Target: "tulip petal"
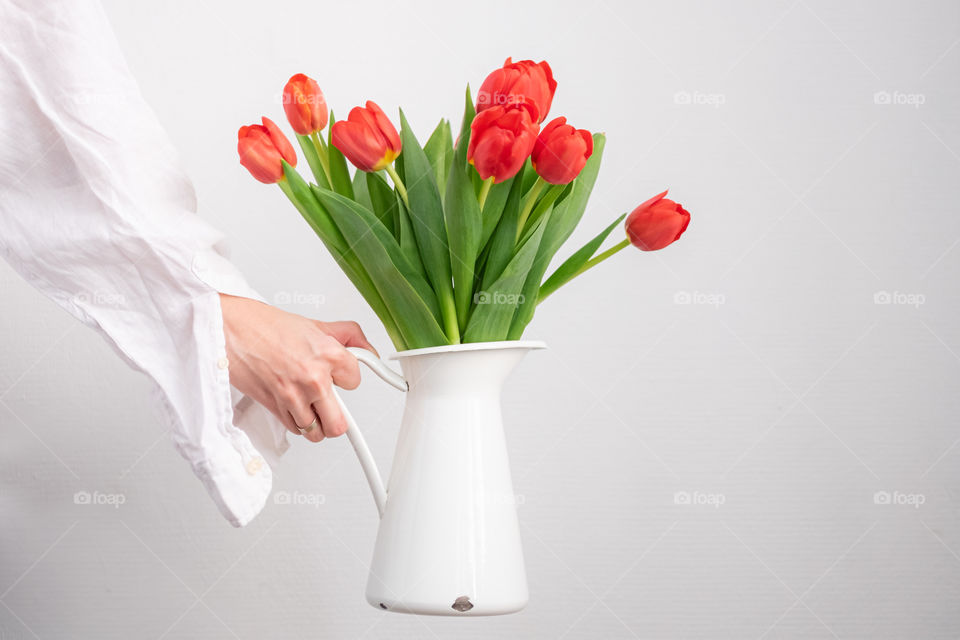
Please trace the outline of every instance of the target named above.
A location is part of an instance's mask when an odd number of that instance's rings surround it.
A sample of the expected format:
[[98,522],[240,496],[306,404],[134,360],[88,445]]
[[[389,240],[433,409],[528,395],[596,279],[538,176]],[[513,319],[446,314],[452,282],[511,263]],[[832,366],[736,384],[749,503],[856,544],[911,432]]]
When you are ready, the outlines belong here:
[[271,140],[283,159],[287,161],[291,166],[296,167],[297,161],[297,157],[293,147],[290,142],[275,123],[267,117],[262,118],[263,125]]

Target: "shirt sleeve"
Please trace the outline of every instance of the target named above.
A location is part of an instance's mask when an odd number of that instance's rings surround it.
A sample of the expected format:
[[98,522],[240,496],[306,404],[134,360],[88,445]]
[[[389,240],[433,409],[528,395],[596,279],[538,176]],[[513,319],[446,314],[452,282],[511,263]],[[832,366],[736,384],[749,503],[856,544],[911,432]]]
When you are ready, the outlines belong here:
[[[235,526],[243,526],[260,512],[272,487],[271,463],[287,448],[285,429],[263,408],[231,389],[218,293],[261,299],[226,257],[221,234],[197,216],[194,189],[180,167],[171,142],[139,92],[100,4],[94,1],[0,0],[0,239],[0,252],[24,278],[84,323],[98,330],[125,361],[153,379],[162,418],[178,450],[186,458],[224,516]],[[234,404],[242,408],[234,425]]]

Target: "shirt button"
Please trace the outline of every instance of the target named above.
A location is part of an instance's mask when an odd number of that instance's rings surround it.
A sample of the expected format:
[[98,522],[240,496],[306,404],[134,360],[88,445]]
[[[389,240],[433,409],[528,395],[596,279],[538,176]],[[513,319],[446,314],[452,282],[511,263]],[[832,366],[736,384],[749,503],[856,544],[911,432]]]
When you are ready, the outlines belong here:
[[249,475],[255,475],[262,469],[263,465],[263,459],[260,457],[256,457],[249,461],[246,465],[246,469]]
[[217,362],[217,365],[219,369],[224,370],[228,368],[229,364],[229,360],[225,357],[221,357]]

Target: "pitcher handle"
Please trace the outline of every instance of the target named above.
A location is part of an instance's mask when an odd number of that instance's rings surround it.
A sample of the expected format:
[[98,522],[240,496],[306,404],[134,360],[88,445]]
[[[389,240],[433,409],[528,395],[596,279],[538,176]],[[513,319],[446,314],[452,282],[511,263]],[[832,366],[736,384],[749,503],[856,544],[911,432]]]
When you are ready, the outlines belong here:
[[[356,422],[340,397],[335,390],[335,396],[348,426],[346,434],[355,452],[370,487],[380,517],[382,518],[385,510],[387,496],[383,481],[374,459]],[[389,368],[384,362],[371,352],[363,348],[349,347],[349,351],[379,377],[392,386],[402,391],[408,391],[408,384],[403,376]]]

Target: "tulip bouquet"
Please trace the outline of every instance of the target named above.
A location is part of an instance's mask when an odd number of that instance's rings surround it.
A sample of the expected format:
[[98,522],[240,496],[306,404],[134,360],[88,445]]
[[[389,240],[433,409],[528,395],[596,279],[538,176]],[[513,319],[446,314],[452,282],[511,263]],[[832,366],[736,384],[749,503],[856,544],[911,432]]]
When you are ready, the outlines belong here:
[[[467,88],[465,111],[455,142],[449,121],[442,120],[422,146],[400,111],[400,132],[374,101],[353,109],[346,120],[336,122],[316,81],[302,74],[291,77],[283,92],[283,108],[312,174],[312,183],[298,174],[295,148],[271,119],[240,128],[238,146],[241,163],[258,181],[277,184],[316,233],[384,325],[398,350],[462,343],[519,339],[538,305],[561,286],[631,244],[644,251],[658,250],[678,239],[689,223],[689,213],[662,193],[619,217],[546,277],[552,259],[580,221],[599,171],[605,137],[571,126],[562,115],[545,123],[557,86],[548,63],[509,60],[485,79],[474,102]],[[601,252],[605,239],[625,219],[626,239]],[[357,169],[352,176],[347,161]]]

